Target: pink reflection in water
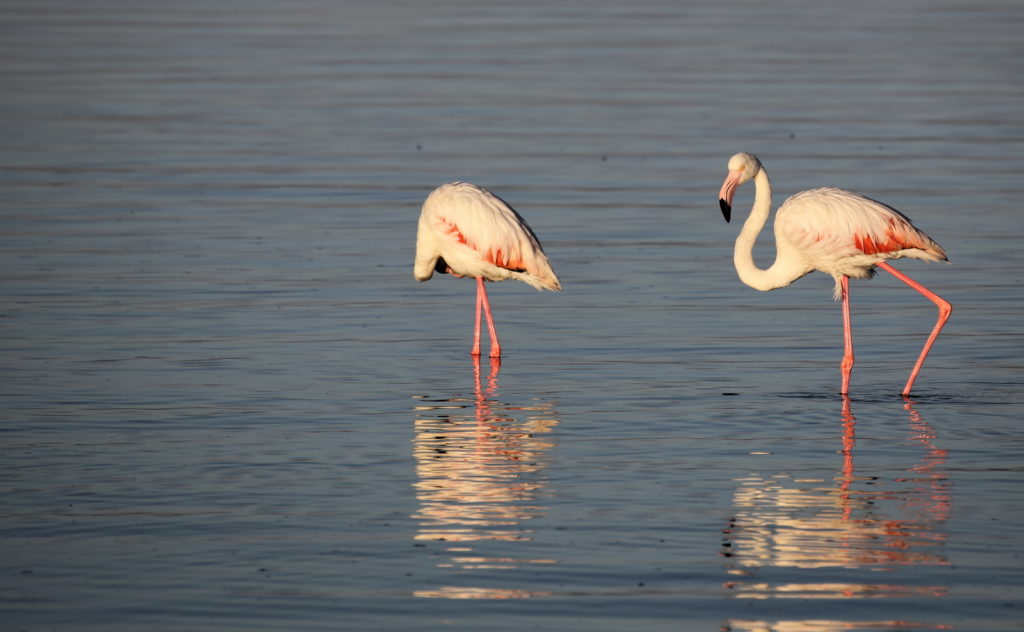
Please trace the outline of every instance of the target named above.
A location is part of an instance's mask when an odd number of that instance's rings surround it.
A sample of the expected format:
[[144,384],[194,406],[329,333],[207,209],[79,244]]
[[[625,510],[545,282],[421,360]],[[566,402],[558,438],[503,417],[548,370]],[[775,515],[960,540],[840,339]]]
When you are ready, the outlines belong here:
[[907,476],[900,476],[889,482],[855,471],[856,422],[848,397],[842,401],[842,458],[838,472],[831,480],[795,477],[787,472],[751,473],[737,480],[739,485],[734,495],[735,516],[725,530],[724,556],[730,560],[726,571],[740,579],[725,583],[736,597],[758,599],[785,598],[851,598],[939,596],[947,594],[947,587],[936,585],[897,585],[883,581],[870,583],[816,582],[765,582],[754,579],[764,570],[777,567],[804,569],[840,568],[888,571],[900,566],[949,565],[940,548],[947,539],[941,528],[950,515],[950,484],[942,468],[948,453],[935,445],[936,433],[907,399],[904,407],[910,415],[911,441],[924,449],[906,468]]
[[[457,395],[447,399],[423,400],[416,408],[414,447],[417,475],[415,486],[419,507],[412,517],[420,523],[415,540],[451,543],[438,566],[463,570],[502,570],[540,564],[555,564],[557,560],[485,554],[476,550],[489,541],[529,541],[532,536],[526,523],[546,512],[542,501],[546,453],[553,446],[548,435],[558,423],[551,404],[542,402],[513,406],[496,400],[500,359],[490,359],[490,372],[483,382],[478,358],[474,363],[474,392],[472,398]],[[441,589],[414,592],[419,597],[501,599],[534,596],[530,591],[448,586]]]

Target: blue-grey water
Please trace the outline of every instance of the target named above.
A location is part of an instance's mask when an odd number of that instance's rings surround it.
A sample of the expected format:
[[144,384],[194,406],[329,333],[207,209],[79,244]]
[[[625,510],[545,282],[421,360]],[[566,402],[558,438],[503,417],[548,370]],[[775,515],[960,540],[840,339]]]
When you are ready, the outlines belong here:
[[[0,629],[25,631],[476,630],[990,631],[1024,629],[1024,512],[1022,172],[1024,168],[1024,5],[1008,0],[616,2],[441,2],[13,0],[0,5]],[[836,184],[897,206],[948,250],[950,265],[897,261],[898,267],[951,301],[955,309],[908,402],[897,395],[935,317],[935,307],[887,274],[852,284],[857,362],[848,403],[837,396],[842,339],[831,279],[818,273],[776,292],[760,294],[737,281],[730,252],[739,223],[725,224],[716,204],[728,157],[738,150],[760,154],[774,181],[777,200],[808,187]],[[532,223],[565,287],[545,294],[515,282],[489,286],[505,355],[500,363],[470,361],[474,284],[443,275],[419,285],[411,277],[416,217],[429,190],[453,178],[473,181],[503,196]],[[736,196],[739,220],[753,199],[750,184]],[[757,246],[762,265],[772,257],[770,228]]]

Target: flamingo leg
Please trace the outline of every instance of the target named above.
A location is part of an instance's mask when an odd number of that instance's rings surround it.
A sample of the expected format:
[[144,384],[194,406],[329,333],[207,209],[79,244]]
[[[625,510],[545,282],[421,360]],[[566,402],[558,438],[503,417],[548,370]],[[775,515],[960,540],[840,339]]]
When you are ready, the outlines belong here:
[[481,319],[481,313],[483,300],[482,295],[483,290],[482,279],[477,278],[477,287],[475,309],[475,324],[473,338],[473,345],[471,351],[471,356],[480,356],[480,341]]
[[844,331],[844,354],[841,363],[841,371],[842,377],[841,394],[845,396],[848,394],[850,379],[854,362],[852,331],[849,298],[849,277],[843,276],[840,281],[841,285],[842,299],[842,307]]
[[[501,354],[501,350],[499,341],[494,324],[488,297],[486,292],[483,277],[477,277],[478,301],[484,313],[489,331],[491,344],[491,348],[489,357],[494,358],[499,358]],[[479,310],[478,308],[476,333],[477,344],[474,355],[480,355],[479,346],[480,327],[479,320]]]
[[877,265],[920,293],[934,303],[938,308],[938,316],[937,321],[918,358],[916,363],[902,392],[902,396],[909,396],[912,387],[922,367],[926,357],[953,310],[951,304],[901,272],[884,262],[879,262]]

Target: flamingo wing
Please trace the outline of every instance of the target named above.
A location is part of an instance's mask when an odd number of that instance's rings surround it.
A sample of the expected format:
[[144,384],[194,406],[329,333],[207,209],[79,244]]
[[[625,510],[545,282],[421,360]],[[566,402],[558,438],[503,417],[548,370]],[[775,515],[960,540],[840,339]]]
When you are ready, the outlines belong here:
[[[787,200],[779,210],[776,219],[776,232],[779,239],[788,243],[803,253],[814,267],[830,272],[828,264],[847,260],[865,268],[884,259],[907,257],[933,261],[947,260],[946,254],[936,242],[914,226],[909,218],[885,204],[859,194],[836,188],[818,188],[798,193]],[[839,270],[848,276],[863,276]]]

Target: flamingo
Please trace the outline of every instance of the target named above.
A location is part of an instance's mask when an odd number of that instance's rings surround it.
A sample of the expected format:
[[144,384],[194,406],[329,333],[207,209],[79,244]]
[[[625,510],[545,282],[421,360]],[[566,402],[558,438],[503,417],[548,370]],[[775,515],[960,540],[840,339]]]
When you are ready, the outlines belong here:
[[500,358],[501,351],[484,282],[512,279],[522,281],[540,290],[560,290],[561,286],[537,238],[525,220],[504,201],[486,189],[464,182],[449,182],[435,189],[425,200],[419,220],[413,278],[421,282],[429,280],[435,271],[459,277],[474,277],[477,283],[474,339],[471,355],[480,356],[481,311],[485,314],[491,342],[489,357]]
[[944,250],[926,234],[913,226],[909,218],[887,205],[855,193],[831,187],[808,190],[790,196],[777,211],[774,227],[777,249],[775,262],[767,269],[758,268],[753,259],[752,249],[757,236],[765,225],[771,210],[771,183],[765,170],[758,158],[748,153],[738,153],[728,161],[728,173],[719,194],[721,209],[727,223],[730,218],[733,195],[739,186],[753,179],[755,184],[755,197],[753,207],[736,241],[734,253],[734,263],[741,281],[757,290],[768,291],[784,287],[816,269],[835,278],[834,299],[842,302],[844,333],[844,354],[841,364],[842,381],[841,394],[847,395],[854,360],[849,303],[849,278],[873,278],[876,266],[887,271],[934,303],[938,309],[938,318],[902,391],[904,397],[908,396],[928,353],[952,312],[951,304],[887,263],[889,259],[910,258],[928,261],[949,261]]

